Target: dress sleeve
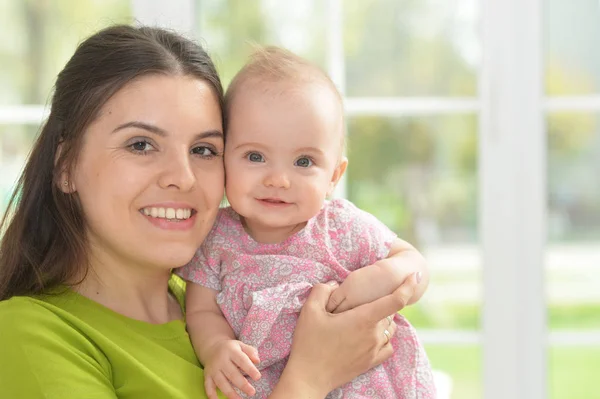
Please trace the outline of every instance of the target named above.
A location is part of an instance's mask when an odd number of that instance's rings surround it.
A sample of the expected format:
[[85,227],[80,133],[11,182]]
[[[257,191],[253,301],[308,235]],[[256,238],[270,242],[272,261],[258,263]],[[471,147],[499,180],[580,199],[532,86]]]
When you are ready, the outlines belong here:
[[110,365],[84,337],[78,337],[73,330],[66,328],[56,317],[37,305],[21,306],[13,306],[14,303],[0,302],[0,387],[2,397],[11,398],[46,399],[113,399],[117,398],[110,375]]
[[370,265],[388,256],[393,242],[397,238],[396,234],[374,216],[358,208],[349,201],[342,199],[334,199],[329,205],[330,209],[328,213],[330,235],[333,235],[334,241],[339,241],[337,246],[340,250],[338,255],[343,261],[348,270],[353,270]]

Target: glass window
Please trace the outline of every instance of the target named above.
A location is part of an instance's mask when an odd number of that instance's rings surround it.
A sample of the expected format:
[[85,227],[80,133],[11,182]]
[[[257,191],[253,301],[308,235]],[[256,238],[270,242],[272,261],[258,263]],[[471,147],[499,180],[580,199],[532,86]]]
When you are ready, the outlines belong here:
[[[482,377],[482,354],[480,345],[426,345],[426,350],[434,371],[434,377],[436,380],[439,398],[474,399],[481,399],[483,395],[482,385],[481,381]],[[448,392],[452,396],[445,396]]]
[[600,44],[600,2],[593,0],[566,1],[562,0],[545,0],[545,17],[544,26],[546,93],[550,95],[580,95],[597,93],[600,89],[600,54],[597,50]]
[[478,250],[477,217],[477,118],[473,115],[454,115],[407,118],[353,117],[348,120],[348,198],[361,208],[375,215],[404,239],[418,247],[427,257],[431,271],[431,285],[424,298],[404,312],[416,327],[479,330],[480,292],[480,258]]
[[0,88],[0,105],[31,104],[46,104],[57,74],[72,54],[77,44],[90,34],[106,25],[119,22],[131,22],[130,2],[121,0],[81,1],[60,0],[54,1],[0,1],[0,25],[9,37],[0,42]]
[[0,216],[3,215],[18,178],[24,166],[26,158],[31,148],[39,130],[39,126],[23,125],[0,125]]
[[480,60],[480,50],[478,28],[478,0],[430,0],[408,1],[384,0],[377,1],[345,0],[344,5],[344,36],[346,71],[347,75],[346,92],[347,96],[475,96],[477,91],[477,70]]
[[600,167],[600,125],[598,115],[580,112],[582,113],[553,113],[548,116],[548,221],[549,243],[547,251],[547,276],[550,328],[572,329],[579,328],[600,328],[600,318],[592,316],[600,314],[600,266],[600,185],[596,184]]
[[[549,330],[568,332],[595,331],[600,335],[600,259],[600,187],[597,183],[600,169],[600,119],[598,115],[585,112],[557,112],[547,116],[548,137],[548,244],[546,252],[546,276]],[[549,355],[549,388],[552,399],[600,398],[594,395],[596,384],[591,372],[600,352],[600,347],[578,348],[556,346],[551,349]]]
[[243,0],[196,0],[197,16],[197,33],[202,43],[206,45],[217,66],[225,85],[229,82],[246,61],[253,50],[253,44],[282,46],[310,60],[325,69],[325,36],[326,28],[325,13],[326,1],[308,0],[292,2],[284,2],[276,0],[257,0],[253,1]]
[[600,399],[600,390],[597,389],[597,383],[598,359],[600,359],[600,347],[596,346],[582,347],[572,347],[554,347],[549,349],[548,358],[549,363],[548,380],[550,393],[549,399]]

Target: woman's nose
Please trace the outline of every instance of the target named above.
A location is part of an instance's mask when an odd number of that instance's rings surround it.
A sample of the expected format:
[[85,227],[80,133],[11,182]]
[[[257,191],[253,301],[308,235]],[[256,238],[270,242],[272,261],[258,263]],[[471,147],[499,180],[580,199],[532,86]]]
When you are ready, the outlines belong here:
[[167,157],[160,161],[164,162],[164,170],[159,179],[159,185],[163,188],[176,188],[182,191],[189,191],[196,185],[196,177],[192,167],[191,160],[189,155],[186,151],[185,155],[180,153]]

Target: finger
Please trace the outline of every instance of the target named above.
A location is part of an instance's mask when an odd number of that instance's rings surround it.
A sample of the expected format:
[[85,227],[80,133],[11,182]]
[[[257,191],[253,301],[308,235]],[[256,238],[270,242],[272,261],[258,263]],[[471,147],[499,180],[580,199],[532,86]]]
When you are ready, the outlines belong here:
[[254,388],[242,374],[238,368],[233,364],[231,364],[223,370],[223,373],[230,383],[232,384],[246,394],[250,396],[254,395],[256,391]]
[[258,350],[254,347],[250,345],[240,342],[240,346],[243,353],[245,353],[252,363],[256,364],[260,363],[260,359],[258,354]]
[[393,355],[394,351],[394,349],[390,342],[388,342],[388,343],[382,346],[375,356],[374,360],[375,364],[372,366],[374,367],[382,363],[387,360]]
[[344,312],[353,308],[354,307],[352,301],[347,298],[332,312],[336,314]]
[[241,399],[239,395],[234,390],[226,376],[222,372],[218,372],[213,378],[217,386],[226,397],[230,399]]
[[320,309],[325,309],[329,299],[332,293],[338,286],[338,284],[334,282],[330,282],[326,284],[317,284],[313,286],[304,306],[307,307],[316,307]]
[[396,324],[394,323],[392,323],[392,324],[386,327],[386,328],[390,333],[392,337],[394,336],[397,329],[398,328]]
[[328,312],[333,313],[343,304],[346,299],[346,295],[345,291],[343,287],[338,287],[331,295],[327,304],[326,309]]
[[204,383],[206,393],[209,399],[218,399],[218,397],[216,391],[216,387],[212,377],[206,376],[205,374],[205,378]]
[[395,313],[405,307],[409,300],[413,295],[417,284],[416,273],[415,273],[408,278],[392,293],[376,300],[370,303],[364,304],[352,309],[352,311],[358,313],[357,317],[361,318],[367,322],[373,324],[379,322],[387,316]]
[[[260,371],[257,368],[252,362],[250,358],[246,354],[242,354],[238,353],[238,354],[232,357],[232,359],[235,365],[254,380],[260,379],[261,375]],[[252,346],[248,346],[252,350],[256,351]]]

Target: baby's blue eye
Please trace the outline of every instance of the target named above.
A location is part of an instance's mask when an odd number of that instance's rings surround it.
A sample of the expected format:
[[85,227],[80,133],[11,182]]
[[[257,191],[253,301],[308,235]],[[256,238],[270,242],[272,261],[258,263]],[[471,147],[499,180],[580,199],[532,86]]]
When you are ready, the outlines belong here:
[[248,154],[247,157],[250,162],[264,162],[264,159],[262,155],[261,154],[254,152],[252,152]]
[[307,157],[300,157],[302,158],[298,158],[295,163],[295,166],[302,167],[306,168],[312,166],[313,163],[311,159]]

